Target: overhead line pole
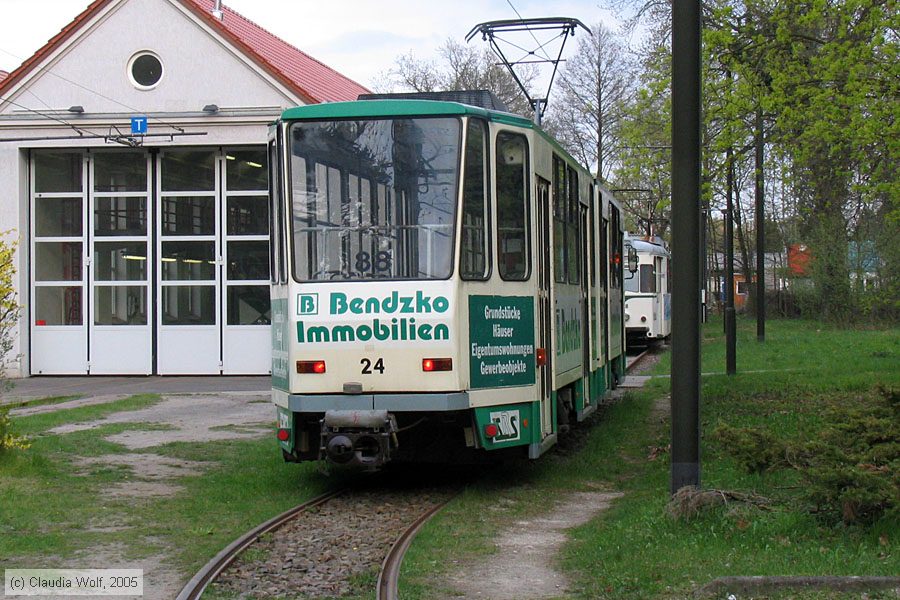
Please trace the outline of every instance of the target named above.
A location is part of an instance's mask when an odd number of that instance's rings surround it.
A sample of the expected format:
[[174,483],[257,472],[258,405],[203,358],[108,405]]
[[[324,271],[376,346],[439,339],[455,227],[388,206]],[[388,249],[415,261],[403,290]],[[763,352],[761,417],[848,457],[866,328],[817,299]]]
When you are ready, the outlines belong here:
[[765,253],[764,200],[764,148],[762,108],[758,106],[756,112],[755,166],[756,236],[756,267],[757,275],[756,298],[757,326],[757,339],[760,343],[765,341],[766,296],[765,291]]
[[701,4],[699,0],[673,0],[672,62],[673,66],[672,101],[672,250],[673,256],[672,341],[671,398],[672,430],[670,491],[674,493],[684,486],[700,486],[700,427],[699,414],[700,388],[700,279],[701,147]]

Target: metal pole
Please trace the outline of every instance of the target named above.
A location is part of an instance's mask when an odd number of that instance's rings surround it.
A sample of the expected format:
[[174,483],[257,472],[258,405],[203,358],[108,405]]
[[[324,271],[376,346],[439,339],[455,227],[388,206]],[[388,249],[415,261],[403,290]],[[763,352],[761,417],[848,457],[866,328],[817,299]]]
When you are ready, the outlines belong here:
[[756,213],[755,217],[756,223],[756,270],[757,274],[756,297],[757,329],[757,339],[760,343],[765,341],[766,290],[765,285],[765,244],[764,199],[764,154],[763,119],[761,107],[757,107],[756,115],[755,190]]
[[671,399],[672,431],[670,492],[674,493],[683,486],[700,486],[699,406],[700,394],[700,249],[699,242],[701,183],[700,177],[701,123],[700,117],[701,79],[701,3],[697,0],[674,0],[673,6],[672,163],[673,288],[672,309],[673,314]]
[[[725,219],[725,261],[726,265],[725,297],[726,303],[724,315],[726,346],[726,373],[733,376],[736,372],[736,327],[734,297],[734,211],[733,201],[734,183],[734,165],[733,150],[730,143],[726,151],[726,199],[727,204]],[[729,95],[731,88],[731,74],[730,69],[726,74],[728,81]],[[730,125],[726,130],[730,135]]]

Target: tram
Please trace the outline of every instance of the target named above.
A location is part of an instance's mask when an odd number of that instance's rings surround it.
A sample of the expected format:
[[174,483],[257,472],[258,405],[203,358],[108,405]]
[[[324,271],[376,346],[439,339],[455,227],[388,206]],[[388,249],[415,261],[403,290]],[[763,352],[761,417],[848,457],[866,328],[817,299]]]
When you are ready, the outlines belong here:
[[625,293],[625,316],[626,334],[629,345],[643,345],[667,338],[671,335],[671,293],[672,285],[670,252],[662,239],[658,237],[639,237],[626,234],[624,243],[627,250],[632,248],[637,256],[637,270],[630,275],[626,274],[624,287]]
[[602,397],[624,376],[623,224],[621,207],[614,197],[537,125],[517,115],[452,101],[411,99],[378,99],[304,106],[286,110],[270,130],[271,210],[272,398],[277,410],[277,436],[285,461],[324,460],[375,469],[390,461],[471,461],[502,456],[538,457],[555,444],[560,434],[595,410]]

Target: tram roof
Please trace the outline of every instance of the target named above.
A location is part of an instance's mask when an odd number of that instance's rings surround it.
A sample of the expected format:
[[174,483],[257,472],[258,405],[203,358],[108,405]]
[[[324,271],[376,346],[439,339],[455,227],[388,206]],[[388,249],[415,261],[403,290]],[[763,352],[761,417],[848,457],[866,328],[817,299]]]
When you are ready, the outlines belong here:
[[[340,102],[331,102],[293,107],[283,111],[281,119],[286,121],[367,118],[449,116],[477,116],[495,122],[532,129],[550,143],[563,156],[586,171],[589,171],[576,160],[571,155],[559,142],[531,120],[516,114],[491,110],[458,102],[418,99],[377,99]],[[600,184],[608,195],[608,190]]]
[[392,99],[390,100],[367,100],[344,102],[333,102],[302,106],[287,109],[282,114],[282,120],[308,120],[355,118],[370,118],[408,116],[473,115],[494,121],[532,128],[534,123],[529,119],[510,113],[495,111],[460,103],[443,101],[404,99]]

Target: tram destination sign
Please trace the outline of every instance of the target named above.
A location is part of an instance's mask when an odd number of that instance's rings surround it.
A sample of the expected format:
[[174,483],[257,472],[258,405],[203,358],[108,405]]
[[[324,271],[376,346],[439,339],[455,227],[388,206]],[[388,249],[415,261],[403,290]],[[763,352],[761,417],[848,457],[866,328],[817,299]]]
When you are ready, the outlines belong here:
[[483,388],[530,385],[535,384],[534,321],[533,298],[525,296],[469,296],[469,339],[471,388]]

